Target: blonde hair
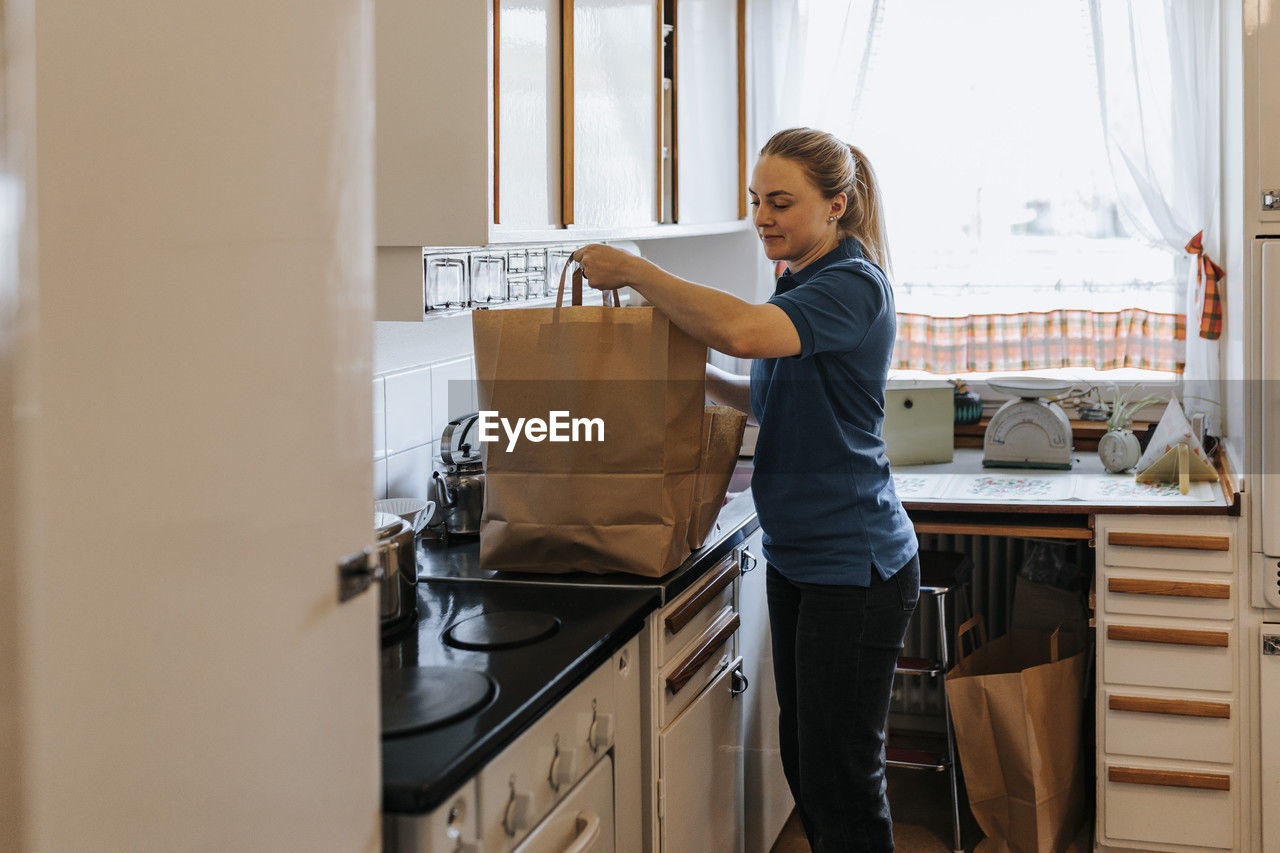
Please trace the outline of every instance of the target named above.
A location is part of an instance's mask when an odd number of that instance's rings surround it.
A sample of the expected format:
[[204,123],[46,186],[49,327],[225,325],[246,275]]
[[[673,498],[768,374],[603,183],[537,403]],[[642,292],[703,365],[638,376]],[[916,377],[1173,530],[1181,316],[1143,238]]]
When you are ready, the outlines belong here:
[[846,209],[836,224],[841,237],[852,237],[858,240],[865,255],[888,273],[891,269],[882,203],[875,174],[865,155],[855,146],[845,143],[830,133],[805,127],[781,130],[768,140],[760,151],[760,156],[773,155],[793,160],[801,166],[809,179],[825,198],[832,198],[843,192],[847,199]]

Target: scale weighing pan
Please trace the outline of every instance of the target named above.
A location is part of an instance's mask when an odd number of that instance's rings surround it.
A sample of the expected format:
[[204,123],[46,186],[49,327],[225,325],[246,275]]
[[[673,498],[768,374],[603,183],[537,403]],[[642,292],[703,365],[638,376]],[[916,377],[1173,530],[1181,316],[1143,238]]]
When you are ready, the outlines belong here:
[[1007,376],[992,378],[986,382],[993,390],[1015,397],[1002,405],[992,417],[984,436],[984,467],[1012,467],[1069,470],[1071,466],[1072,434],[1070,422],[1060,406],[1042,398],[1066,394],[1072,387],[1072,381],[1030,376]]

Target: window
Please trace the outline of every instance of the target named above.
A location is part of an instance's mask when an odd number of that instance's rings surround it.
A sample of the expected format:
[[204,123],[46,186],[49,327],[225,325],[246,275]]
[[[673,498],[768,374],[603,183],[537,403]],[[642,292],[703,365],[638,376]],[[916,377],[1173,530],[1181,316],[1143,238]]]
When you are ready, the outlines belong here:
[[[949,373],[1068,367],[1181,369],[1189,256],[1150,236],[1156,230],[1120,201],[1104,135],[1089,8],[1085,0],[1027,3],[1022,0],[912,0],[872,4],[872,35],[859,67],[832,69],[838,80],[863,81],[847,98],[853,107],[828,112],[830,128],[861,147],[876,169],[885,202],[900,332],[897,365]],[[845,0],[801,0],[808,23],[849,15]],[[1168,100],[1173,91],[1166,65],[1156,62],[1143,72],[1165,75],[1144,82]]]

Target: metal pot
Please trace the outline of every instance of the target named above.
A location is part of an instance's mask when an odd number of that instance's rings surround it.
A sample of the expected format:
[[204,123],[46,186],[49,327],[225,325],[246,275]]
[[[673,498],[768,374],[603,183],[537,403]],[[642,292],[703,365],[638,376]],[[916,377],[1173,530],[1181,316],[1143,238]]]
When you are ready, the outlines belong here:
[[415,618],[417,597],[415,589],[417,578],[414,526],[397,515],[375,512],[375,542],[373,548],[380,579],[380,620],[383,632],[398,627]]

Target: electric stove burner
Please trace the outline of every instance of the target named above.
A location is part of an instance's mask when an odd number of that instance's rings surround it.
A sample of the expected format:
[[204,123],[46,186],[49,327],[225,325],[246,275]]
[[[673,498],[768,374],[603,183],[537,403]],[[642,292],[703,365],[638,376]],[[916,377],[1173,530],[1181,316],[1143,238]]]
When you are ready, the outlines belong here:
[[388,670],[382,673],[381,698],[382,734],[386,736],[400,735],[438,727],[468,716],[489,701],[495,689],[492,679],[484,673],[463,668],[436,666],[422,666]]
[[444,633],[444,642],[457,648],[472,650],[488,650],[512,648],[533,643],[553,636],[560,628],[560,619],[549,614],[531,611],[506,611],[502,612],[484,613],[455,624]]

